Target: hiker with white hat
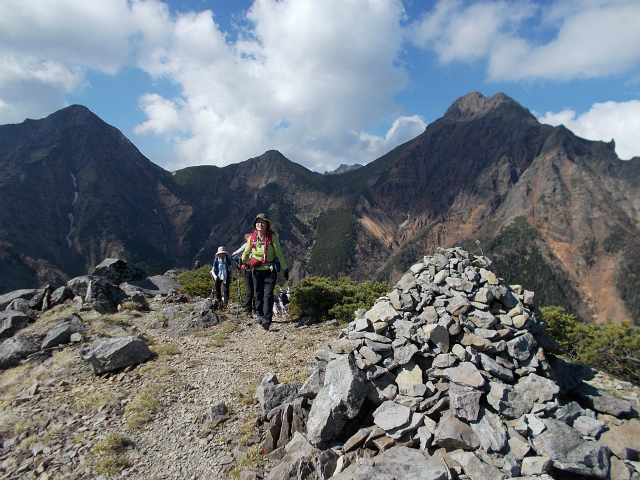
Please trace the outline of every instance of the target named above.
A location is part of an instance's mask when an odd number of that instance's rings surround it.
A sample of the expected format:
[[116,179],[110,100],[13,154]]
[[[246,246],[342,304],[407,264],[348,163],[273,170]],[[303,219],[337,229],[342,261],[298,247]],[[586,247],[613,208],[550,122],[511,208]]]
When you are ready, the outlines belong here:
[[233,273],[232,262],[224,246],[220,246],[218,249],[213,262],[211,273],[215,282],[215,293],[216,299],[222,307],[226,307],[228,303],[229,299],[230,286],[233,279]]
[[253,222],[254,232],[247,241],[242,257],[242,263],[246,263],[252,270],[255,291],[254,300],[258,321],[265,330],[269,330],[273,318],[274,290],[277,279],[278,271],[282,270],[285,280],[288,280],[289,272],[286,262],[282,253],[278,238],[271,228],[271,223],[265,214],[258,214]]

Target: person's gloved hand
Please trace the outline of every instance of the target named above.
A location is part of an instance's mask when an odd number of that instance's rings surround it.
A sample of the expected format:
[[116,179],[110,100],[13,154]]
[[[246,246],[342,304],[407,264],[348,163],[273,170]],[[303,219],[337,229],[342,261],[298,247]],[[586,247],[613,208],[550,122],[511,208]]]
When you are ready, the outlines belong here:
[[283,276],[284,274],[285,281],[289,279],[289,271],[290,270],[286,269],[283,272]]
[[232,257],[232,260],[236,262],[239,262],[239,258],[238,254],[234,254]]

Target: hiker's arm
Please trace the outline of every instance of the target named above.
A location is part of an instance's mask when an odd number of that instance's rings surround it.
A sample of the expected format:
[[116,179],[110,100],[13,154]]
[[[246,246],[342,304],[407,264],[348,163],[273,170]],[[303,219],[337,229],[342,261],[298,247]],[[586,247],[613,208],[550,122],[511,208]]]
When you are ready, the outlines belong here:
[[246,243],[244,249],[242,256],[242,263],[246,263],[247,259],[248,260],[251,253],[251,238],[249,238]]
[[286,270],[288,268],[286,262],[282,253],[278,237],[274,235],[272,238],[275,254],[278,257],[282,270]]

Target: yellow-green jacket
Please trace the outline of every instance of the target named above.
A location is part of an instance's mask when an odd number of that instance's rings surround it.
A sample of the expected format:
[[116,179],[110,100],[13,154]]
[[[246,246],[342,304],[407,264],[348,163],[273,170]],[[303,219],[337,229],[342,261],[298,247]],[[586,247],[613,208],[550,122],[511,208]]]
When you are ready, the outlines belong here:
[[[257,270],[268,270],[277,256],[283,271],[288,268],[280,247],[279,240],[275,233],[271,233],[271,237],[272,243],[267,243],[267,250],[266,259],[267,263],[262,266],[257,268]],[[249,259],[252,256],[258,260],[262,261],[264,254],[264,242],[266,239],[266,234],[264,239],[261,242],[258,238],[252,247],[252,240],[253,236],[248,239],[242,256],[242,263],[246,263]]]

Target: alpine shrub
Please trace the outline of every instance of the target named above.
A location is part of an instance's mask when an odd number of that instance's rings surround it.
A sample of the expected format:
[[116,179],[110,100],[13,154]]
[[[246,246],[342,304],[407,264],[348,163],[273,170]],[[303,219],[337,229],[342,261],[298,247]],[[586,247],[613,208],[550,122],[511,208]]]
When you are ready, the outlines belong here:
[[547,332],[563,347],[571,360],[583,363],[617,377],[636,383],[640,383],[640,327],[631,326],[627,321],[619,324],[609,320],[601,325],[582,322],[575,315],[566,313],[562,307],[546,307],[542,309],[543,316],[548,322]]
[[198,269],[187,271],[178,275],[176,280],[183,286],[182,292],[188,295],[204,297],[210,297],[214,285],[213,278],[211,274],[212,265],[205,265]]
[[390,287],[384,283],[367,281],[359,284],[346,277],[342,277],[337,280],[333,280],[323,277],[308,277],[301,280],[300,286],[293,287],[294,294],[291,298],[291,313],[300,316],[309,316],[318,321],[324,321],[335,317],[341,323],[347,323],[353,320],[355,311],[361,308],[368,309],[374,304],[375,300],[389,291]]

